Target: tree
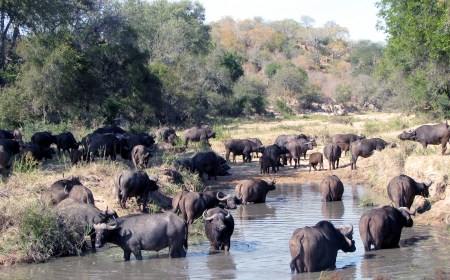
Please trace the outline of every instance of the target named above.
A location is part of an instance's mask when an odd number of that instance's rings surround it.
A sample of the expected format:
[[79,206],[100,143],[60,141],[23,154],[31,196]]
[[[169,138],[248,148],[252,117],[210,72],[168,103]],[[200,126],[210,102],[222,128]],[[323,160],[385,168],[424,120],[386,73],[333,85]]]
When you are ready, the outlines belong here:
[[311,17],[306,15],[302,15],[300,19],[300,23],[303,27],[308,28],[312,28],[314,26],[315,20]]
[[448,74],[450,70],[450,35],[449,22],[450,6],[448,1],[390,0],[378,1],[379,15],[385,24],[379,24],[379,28],[388,34],[388,39],[385,54],[378,70],[381,78],[390,84],[390,88],[405,101],[409,101],[403,108],[417,112],[425,111],[437,116],[450,117],[450,80]]

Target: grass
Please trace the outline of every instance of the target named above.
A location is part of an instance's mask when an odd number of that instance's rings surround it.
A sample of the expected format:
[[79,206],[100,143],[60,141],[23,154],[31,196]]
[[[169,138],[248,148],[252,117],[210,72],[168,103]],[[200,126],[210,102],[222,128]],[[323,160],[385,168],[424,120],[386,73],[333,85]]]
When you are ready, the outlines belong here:
[[370,197],[366,196],[364,196],[360,199],[359,203],[359,207],[361,208],[374,207],[375,205],[373,201]]

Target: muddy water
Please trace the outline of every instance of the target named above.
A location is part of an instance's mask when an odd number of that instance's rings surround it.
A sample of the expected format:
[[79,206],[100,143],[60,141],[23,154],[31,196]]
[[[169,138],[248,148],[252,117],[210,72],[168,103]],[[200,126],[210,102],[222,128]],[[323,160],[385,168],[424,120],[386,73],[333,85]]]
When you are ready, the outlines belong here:
[[418,226],[403,230],[400,249],[381,250],[373,253],[365,253],[359,236],[358,225],[359,218],[363,211],[358,205],[360,198],[371,195],[359,186],[346,186],[342,202],[322,203],[319,188],[315,185],[297,185],[279,184],[277,190],[269,193],[266,204],[261,204],[242,206],[231,212],[235,219],[235,232],[232,238],[232,247],[229,253],[209,251],[209,243],[205,241],[190,243],[187,257],[182,259],[169,259],[165,250],[157,254],[153,252],[144,252],[144,261],[122,262],[122,250],[116,246],[106,247],[97,253],[79,257],[61,258],[44,264],[15,266],[0,271],[0,279],[171,279],[256,279],[319,279],[320,273],[291,275],[289,266],[290,258],[288,243],[293,231],[298,227],[311,226],[323,219],[331,220],[336,226],[353,223],[355,232],[354,237],[357,249],[354,253],[339,252],[336,265],[344,279],[371,279],[378,275],[388,276],[392,279],[421,279],[425,277],[434,277],[435,271],[443,268],[449,274],[450,254],[450,234],[443,229],[438,230],[425,226]]

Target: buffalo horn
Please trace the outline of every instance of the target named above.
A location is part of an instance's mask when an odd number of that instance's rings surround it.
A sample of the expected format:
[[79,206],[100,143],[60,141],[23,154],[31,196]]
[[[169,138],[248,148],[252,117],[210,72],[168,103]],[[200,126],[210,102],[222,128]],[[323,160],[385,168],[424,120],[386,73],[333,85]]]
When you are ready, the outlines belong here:
[[430,187],[432,183],[432,180],[428,179],[426,179],[423,183],[426,187]]
[[[416,209],[412,207],[413,208],[409,209],[406,207],[399,207],[398,210],[403,210],[410,215],[415,215]],[[412,209],[415,211],[410,210]]]
[[[229,211],[227,210],[226,209],[227,213],[227,216],[226,214],[225,219],[227,219],[231,217],[231,215]],[[449,214],[449,216],[450,216],[450,215]]]
[[220,201],[225,201],[229,198],[232,196],[230,194],[225,196],[226,197],[220,198],[219,195],[220,192],[219,191],[216,195],[216,198]]
[[450,227],[450,214],[446,217],[446,221],[447,225],[449,225]]
[[67,191],[67,185],[65,185],[64,189],[64,193],[67,194],[69,194],[69,191]]
[[212,216],[207,218],[206,215],[208,210],[205,210],[203,213],[203,218],[207,221],[213,220],[214,218],[217,214],[212,215]]
[[112,230],[116,228],[117,226],[117,220],[114,225],[111,225],[104,223],[95,224],[93,225],[94,229],[99,230],[104,229],[108,230]]

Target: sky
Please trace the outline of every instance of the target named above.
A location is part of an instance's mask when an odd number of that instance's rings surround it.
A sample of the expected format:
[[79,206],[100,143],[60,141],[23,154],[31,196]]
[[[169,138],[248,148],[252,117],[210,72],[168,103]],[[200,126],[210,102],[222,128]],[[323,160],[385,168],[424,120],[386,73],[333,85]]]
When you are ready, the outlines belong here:
[[261,17],[265,20],[276,21],[274,20],[292,19],[300,22],[301,17],[306,15],[314,19],[315,22],[314,27],[320,27],[329,21],[333,21],[342,27],[346,27],[349,31],[351,40],[361,40],[366,39],[376,42],[384,42],[386,37],[384,33],[376,30],[376,24],[378,19],[377,14],[378,10],[375,6],[376,0],[198,0],[205,8],[206,23],[219,20],[224,17],[229,16],[236,20],[250,19],[256,17]]

